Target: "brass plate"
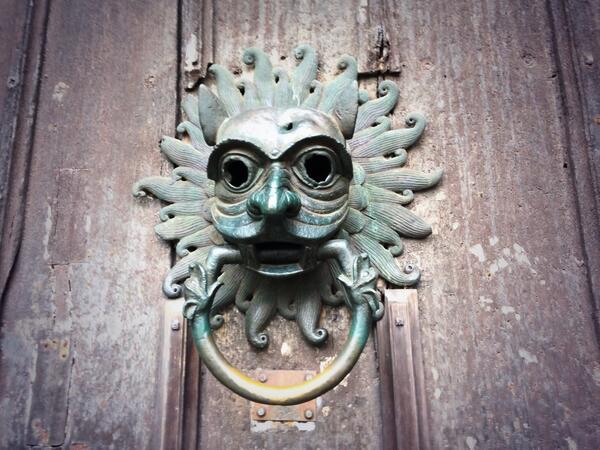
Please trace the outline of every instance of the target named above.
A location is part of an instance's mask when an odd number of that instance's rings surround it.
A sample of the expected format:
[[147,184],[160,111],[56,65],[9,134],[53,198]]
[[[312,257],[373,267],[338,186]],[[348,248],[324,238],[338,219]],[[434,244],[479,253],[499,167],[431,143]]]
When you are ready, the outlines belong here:
[[[252,402],[250,411],[251,419],[257,421],[278,421],[315,422],[317,413],[317,402],[315,399],[301,404],[289,406],[268,405]],[[316,371],[308,370],[256,370],[256,379],[268,385],[277,386],[284,386],[302,383],[316,375]]]

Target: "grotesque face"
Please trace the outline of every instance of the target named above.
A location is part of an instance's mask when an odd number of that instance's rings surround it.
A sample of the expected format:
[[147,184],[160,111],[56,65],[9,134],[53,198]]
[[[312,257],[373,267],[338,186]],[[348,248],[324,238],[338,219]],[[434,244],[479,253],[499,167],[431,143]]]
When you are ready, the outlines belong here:
[[331,117],[315,109],[303,108],[278,109],[269,107],[246,111],[224,122],[218,130],[215,149],[211,154],[208,165],[208,177],[215,181],[215,199],[211,211],[215,226],[227,241],[239,245],[247,267],[268,276],[288,276],[313,268],[316,263],[316,251],[319,245],[331,238],[338,232],[347,214],[349,187],[352,176],[352,161],[346,150],[343,134]]

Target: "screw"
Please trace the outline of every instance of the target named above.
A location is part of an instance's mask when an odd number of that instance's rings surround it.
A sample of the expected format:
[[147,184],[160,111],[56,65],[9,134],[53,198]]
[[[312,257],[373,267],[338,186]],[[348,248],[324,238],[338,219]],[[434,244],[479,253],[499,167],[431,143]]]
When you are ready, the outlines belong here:
[[259,417],[263,417],[266,416],[266,412],[265,408],[261,407],[257,410],[257,414]]
[[404,326],[404,322],[400,317],[396,317],[398,318],[395,318],[395,326],[400,327]]
[[258,379],[261,383],[265,383],[268,379],[267,375],[263,373],[261,373],[260,375],[259,373]]
[[409,263],[405,265],[404,272],[407,274],[409,274],[413,272],[415,268],[414,265]]
[[170,326],[173,331],[178,331],[180,328],[180,322],[178,319],[174,319],[171,323],[171,325]]
[[310,409],[308,409],[304,411],[304,415],[306,419],[310,419],[309,420],[313,418],[313,411]]

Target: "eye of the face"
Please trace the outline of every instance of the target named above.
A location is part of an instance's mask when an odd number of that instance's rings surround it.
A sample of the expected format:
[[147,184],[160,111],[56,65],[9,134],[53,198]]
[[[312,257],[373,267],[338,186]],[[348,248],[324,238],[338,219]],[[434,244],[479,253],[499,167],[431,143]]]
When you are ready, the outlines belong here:
[[294,171],[299,178],[307,184],[313,187],[326,187],[332,184],[335,178],[337,171],[335,156],[329,149],[323,148],[316,148],[303,153],[298,159],[294,167]]
[[228,188],[237,192],[243,191],[249,188],[255,179],[258,172],[258,166],[256,162],[250,158],[241,154],[234,153],[224,156],[221,162],[221,176]]

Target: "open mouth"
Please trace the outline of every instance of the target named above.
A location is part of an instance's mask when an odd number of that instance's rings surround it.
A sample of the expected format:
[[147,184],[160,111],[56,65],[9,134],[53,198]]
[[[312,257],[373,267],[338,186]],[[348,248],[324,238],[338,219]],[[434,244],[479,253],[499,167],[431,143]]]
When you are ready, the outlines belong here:
[[252,245],[246,262],[247,267],[264,275],[275,277],[283,277],[290,276],[305,271],[311,266],[310,255],[311,253],[306,246],[294,243],[284,242],[260,242]]
[[254,245],[254,252],[256,260],[261,264],[272,265],[281,265],[297,263],[301,260],[304,254],[304,246],[292,243],[278,242],[267,242]]

